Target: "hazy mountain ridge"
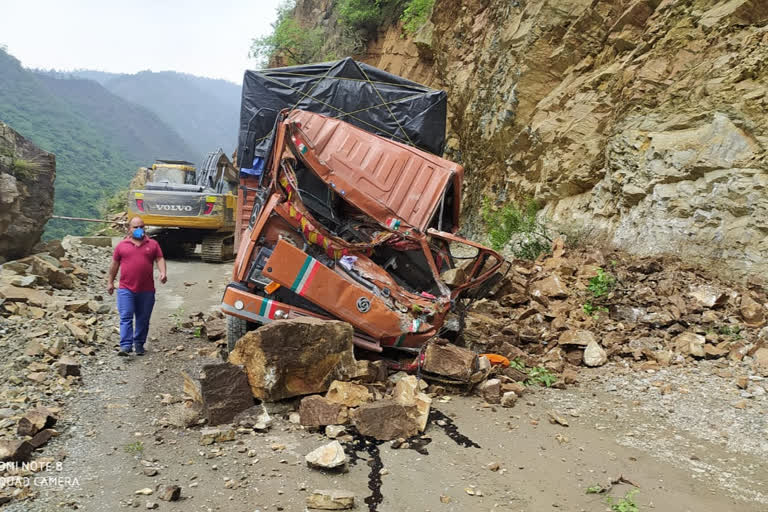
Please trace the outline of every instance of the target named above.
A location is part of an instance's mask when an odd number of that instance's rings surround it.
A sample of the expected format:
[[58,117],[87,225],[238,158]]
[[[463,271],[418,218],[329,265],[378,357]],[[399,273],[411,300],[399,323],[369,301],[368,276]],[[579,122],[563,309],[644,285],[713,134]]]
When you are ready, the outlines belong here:
[[57,97],[66,101],[75,108],[78,113],[89,120],[98,119],[103,121],[102,133],[110,138],[116,146],[130,155],[137,157],[144,161],[149,161],[159,158],[164,158],[169,152],[184,158],[193,158],[197,156],[175,130],[148,109],[128,101],[112,93],[93,80],[76,78],[55,78],[49,75],[40,75],[41,82]]
[[169,71],[159,72],[143,71],[132,75],[119,75],[104,82],[104,86],[113,93],[131,102],[143,106],[156,113],[165,123],[174,128],[195,152],[193,161],[200,161],[205,154],[220,147],[227,153],[231,153],[236,147],[240,104],[241,87],[230,82]]
[[[99,204],[106,197],[128,184],[137,167],[168,153],[194,157],[194,153],[173,131],[156,116],[143,108],[126,102],[93,81],[77,79],[62,80],[24,69],[18,60],[5,52],[0,50],[0,119],[42,148],[56,155],[57,169],[54,213],[60,215],[95,217],[99,215]],[[87,227],[83,224],[65,223],[51,221],[46,232],[47,236],[60,236],[67,233],[83,233]]]

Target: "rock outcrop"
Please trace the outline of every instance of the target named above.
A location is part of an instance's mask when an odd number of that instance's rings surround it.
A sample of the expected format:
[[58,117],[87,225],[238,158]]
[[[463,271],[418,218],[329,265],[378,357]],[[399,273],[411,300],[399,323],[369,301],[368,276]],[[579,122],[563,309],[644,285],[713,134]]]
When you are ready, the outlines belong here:
[[[768,4],[758,0],[707,0],[682,2],[673,0],[436,0],[429,23],[411,38],[403,38],[401,27],[391,27],[370,43],[364,61],[391,72],[447,91],[449,100],[447,156],[465,165],[464,224],[469,234],[480,235],[484,228],[479,214],[484,197],[500,203],[529,196],[546,206],[544,213],[567,232],[588,230],[620,248],[639,254],[672,253],[690,259],[718,262],[733,270],[756,274],[768,272],[768,162],[766,148],[768,141],[768,68],[764,64],[768,58]],[[310,11],[300,6],[299,15]]]
[[53,211],[55,168],[55,156],[40,149],[5,124],[0,121],[0,263],[29,255],[39,241],[45,226]]

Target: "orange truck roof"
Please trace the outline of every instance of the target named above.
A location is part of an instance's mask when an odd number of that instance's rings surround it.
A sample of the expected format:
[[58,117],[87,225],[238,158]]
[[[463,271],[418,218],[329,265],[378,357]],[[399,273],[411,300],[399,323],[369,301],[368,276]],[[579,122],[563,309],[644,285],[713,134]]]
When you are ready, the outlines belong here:
[[293,138],[294,145],[306,147],[299,151],[323,181],[350,202],[385,226],[394,220],[399,220],[403,228],[411,227],[424,234],[450,181],[454,182],[454,194],[459,197],[464,169],[458,164],[412,147],[373,134],[337,119],[301,110],[293,110],[285,121]]

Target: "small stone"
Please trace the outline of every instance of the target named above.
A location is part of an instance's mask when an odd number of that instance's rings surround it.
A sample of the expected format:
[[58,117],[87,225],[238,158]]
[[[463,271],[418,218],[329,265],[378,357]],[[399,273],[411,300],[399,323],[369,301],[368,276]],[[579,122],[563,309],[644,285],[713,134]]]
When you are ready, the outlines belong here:
[[73,376],[77,377],[81,376],[81,368],[79,363],[70,357],[64,356],[57,361],[56,366],[58,374],[62,377]]
[[477,387],[477,394],[479,395],[489,403],[498,404],[501,400],[501,381],[498,379],[490,379],[480,383]]
[[423,369],[428,372],[463,381],[467,381],[475,371],[476,361],[477,356],[473,351],[450,344],[439,344],[434,342],[430,342],[425,350]]
[[157,502],[147,502],[146,505],[146,509],[151,509],[149,510],[156,509],[159,507],[159,506]]
[[329,438],[334,439],[346,433],[346,428],[341,425],[328,425],[325,429],[325,435]]
[[583,358],[585,365],[592,367],[603,366],[607,361],[607,354],[603,348],[595,341],[591,341],[585,349]]
[[56,424],[57,419],[51,411],[43,407],[38,407],[27,412],[19,421],[17,427],[17,434],[21,436],[33,436],[43,429],[50,428]]
[[181,488],[176,485],[166,485],[168,486],[161,487],[158,491],[158,497],[165,501],[178,501],[181,495]]
[[507,391],[509,392],[504,392],[501,398],[501,402],[502,407],[508,408],[513,407],[516,403],[518,396],[514,391]]
[[746,324],[752,327],[758,327],[763,325],[765,321],[765,314],[763,306],[754,300],[748,295],[743,295],[741,300],[740,313]]
[[768,376],[768,348],[762,347],[757,349],[753,355],[754,360],[758,371],[763,372],[764,376]]
[[16,462],[23,461],[29,458],[30,455],[34,449],[32,445],[27,441],[9,440],[0,440],[0,461],[12,461]]
[[312,494],[306,497],[306,502],[307,508],[321,510],[345,510],[354,508],[355,500],[355,496],[352,492],[343,490],[314,490]]
[[210,445],[210,444],[223,442],[234,441],[235,437],[235,431],[232,429],[205,428],[201,432],[200,445]]
[[157,469],[155,468],[148,467],[143,469],[143,473],[145,476],[152,477],[156,476],[158,473]]
[[705,336],[690,332],[683,332],[672,340],[676,351],[685,355],[691,355],[695,357],[702,358],[706,355],[704,347],[706,340]]
[[246,374],[241,367],[225,362],[212,364],[205,364],[200,371],[199,387],[205,416],[210,426],[226,423],[230,423],[237,414],[250,408],[254,405],[254,401]]
[[58,431],[51,429],[43,429],[36,434],[33,438],[29,440],[30,445],[32,445],[33,449],[37,449],[43,446],[53,437],[58,436]]
[[582,330],[569,330],[562,333],[557,341],[561,345],[568,345],[587,346],[591,343],[596,343],[597,341],[594,335],[590,331]]
[[417,406],[407,406],[389,399],[363,405],[351,412],[351,419],[360,434],[386,441],[398,438],[409,438],[418,434],[420,425]]
[[549,422],[553,424],[558,424],[562,426],[568,427],[569,425],[568,421],[564,418],[553,412],[549,412],[548,414],[549,418]]
[[149,495],[153,494],[154,491],[150,488],[143,488],[136,491],[135,490],[135,494],[140,495]]
[[320,447],[306,455],[305,460],[310,467],[325,469],[345,468],[347,459],[342,445],[337,440],[332,442]]
[[330,402],[340,404],[349,407],[357,407],[372,400],[372,397],[367,388],[361,385],[348,382],[338,381],[333,381],[330,386],[325,398]]
[[315,427],[320,426],[338,424],[345,408],[341,404],[331,402],[328,398],[317,395],[312,395],[303,398],[300,403],[299,409],[300,423],[305,426]]

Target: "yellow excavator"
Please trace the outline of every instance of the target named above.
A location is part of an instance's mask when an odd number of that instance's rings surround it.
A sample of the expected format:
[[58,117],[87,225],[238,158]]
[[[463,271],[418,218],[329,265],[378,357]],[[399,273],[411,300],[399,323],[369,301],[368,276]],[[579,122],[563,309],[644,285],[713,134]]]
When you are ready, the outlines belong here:
[[196,169],[192,162],[177,160],[158,160],[150,167],[140,168],[129,192],[128,209],[130,216],[140,216],[149,228],[148,233],[159,242],[166,257],[179,257],[193,254],[197,244],[201,244],[201,257],[204,262],[221,262],[232,258],[234,254],[235,215],[240,174],[220,148],[217,152],[209,153],[200,168]]

